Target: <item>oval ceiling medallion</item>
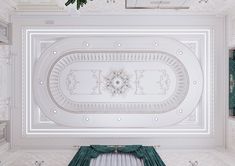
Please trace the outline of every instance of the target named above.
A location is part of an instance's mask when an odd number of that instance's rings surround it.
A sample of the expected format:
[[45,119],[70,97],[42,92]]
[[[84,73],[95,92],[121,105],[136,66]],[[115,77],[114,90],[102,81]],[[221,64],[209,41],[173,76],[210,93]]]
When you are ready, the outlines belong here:
[[[100,113],[104,111],[106,112],[113,113],[119,112],[126,113],[136,112],[145,113],[150,111],[156,113],[160,113],[170,111],[176,108],[185,98],[188,91],[189,81],[188,74],[183,64],[175,57],[166,53],[156,52],[152,53],[148,52],[137,53],[137,52],[128,53],[124,52],[112,53],[114,52],[74,52],[61,56],[53,65],[49,73],[47,82],[49,94],[57,106],[64,110],[78,113],[82,111],[87,113],[92,112]],[[143,111],[142,106],[146,109]]]
[[[159,127],[169,125],[181,121],[191,114],[201,98],[203,87],[203,76],[201,67],[196,57],[189,48],[177,41],[172,39],[162,37],[158,37],[158,48],[153,44],[147,47],[154,47],[138,51],[134,48],[133,42],[138,42],[133,38],[128,39],[128,47],[123,44],[121,50],[117,50],[116,46],[113,45],[114,41],[110,38],[105,41],[98,37],[94,40],[96,44],[89,40],[89,50],[84,46],[84,40],[77,38],[65,39],[55,43],[43,53],[37,62],[34,73],[34,95],[37,103],[46,116],[55,122],[65,125],[79,127],[137,127]],[[139,46],[148,43],[138,39]],[[118,117],[122,117],[122,123],[116,124]],[[137,121],[145,121],[146,124],[137,124]],[[90,121],[84,121],[84,117],[88,117]],[[157,121],[152,119],[157,116]],[[119,42],[124,43],[120,38]],[[104,47],[107,51],[102,51]],[[133,118],[137,119],[134,122]],[[106,45],[97,44],[102,43]]]

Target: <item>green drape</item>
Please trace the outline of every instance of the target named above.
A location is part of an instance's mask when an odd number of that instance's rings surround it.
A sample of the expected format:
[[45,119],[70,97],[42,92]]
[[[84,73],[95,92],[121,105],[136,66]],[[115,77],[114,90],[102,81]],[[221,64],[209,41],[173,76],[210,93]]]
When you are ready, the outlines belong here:
[[229,61],[229,71],[230,79],[229,77],[230,81],[230,86],[229,93],[230,91],[229,96],[229,107],[230,109],[234,109],[235,107],[235,85],[232,84],[235,84],[234,82],[235,78],[235,60],[231,59]]
[[120,147],[111,146],[97,145],[92,145],[90,146],[82,146],[79,150],[75,155],[69,165],[70,166],[89,166],[92,158],[97,158],[99,155],[109,153],[118,153],[131,154],[138,158],[143,160],[144,164],[144,166],[165,166],[164,162],[162,160],[158,154],[155,150],[154,147],[149,146],[133,145],[126,146]]

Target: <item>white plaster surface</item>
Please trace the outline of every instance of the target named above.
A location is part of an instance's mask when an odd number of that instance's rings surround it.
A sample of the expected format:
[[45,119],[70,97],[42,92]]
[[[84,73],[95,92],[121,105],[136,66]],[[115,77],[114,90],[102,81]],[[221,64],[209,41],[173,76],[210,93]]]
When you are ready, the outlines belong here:
[[[157,150],[160,155],[167,166],[191,166],[197,161],[199,166],[234,166],[235,160],[235,153],[230,152],[223,150]],[[35,165],[36,160],[39,162],[44,161],[41,166],[67,166],[70,161],[73,157],[77,150],[21,150],[15,151],[11,150],[0,154],[0,159],[3,166],[30,166]],[[126,158],[122,158],[122,160],[129,160]]]

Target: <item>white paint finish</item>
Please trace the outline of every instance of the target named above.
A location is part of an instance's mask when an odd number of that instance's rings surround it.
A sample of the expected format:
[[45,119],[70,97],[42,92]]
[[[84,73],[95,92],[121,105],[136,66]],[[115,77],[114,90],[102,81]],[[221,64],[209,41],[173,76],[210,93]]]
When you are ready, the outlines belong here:
[[190,2],[193,2],[190,0],[166,0],[160,1],[144,0],[126,0],[126,7],[129,8],[136,8],[134,7],[139,8],[173,8],[184,7],[188,7],[190,6]]
[[[88,52],[81,53],[75,50],[84,50],[77,45],[83,42],[80,38],[68,39],[56,43],[45,52],[37,62],[34,80],[34,85],[35,99],[39,106],[46,115],[55,122],[66,126],[87,127],[105,127],[109,128],[116,127],[136,127],[155,127],[170,126],[179,122],[189,116],[197,105],[202,94],[203,85],[203,81],[201,68],[194,54],[184,45],[177,41],[170,39],[156,36],[155,38],[141,37],[135,36],[134,38],[130,37],[116,38],[114,31],[113,35],[108,35],[108,38],[92,37],[89,39],[92,43],[93,48],[90,48]],[[157,71],[165,70],[169,77],[171,84],[169,91],[163,94],[142,94],[137,90],[141,88],[135,85],[139,78],[135,78],[135,73],[143,71]],[[122,70],[129,74],[130,88],[126,94],[114,96],[105,89],[105,81],[103,77],[111,71]],[[83,90],[92,87],[85,92],[75,95],[68,93],[66,82],[72,84],[71,80],[66,80],[70,71],[80,71],[80,75],[79,85],[83,86]],[[149,93],[154,93],[154,89],[149,86],[154,81],[153,76],[145,79],[141,85],[145,92],[147,87],[151,88]],[[115,52],[116,48],[112,48],[113,40],[126,41],[120,53]],[[90,85],[89,82],[94,82],[92,76],[89,81],[89,75],[81,75],[81,73],[89,74],[96,70],[95,82],[99,84],[94,83]],[[121,124],[113,121],[117,113],[122,114],[123,120]],[[86,113],[92,121],[85,124],[82,120]],[[157,40],[159,44],[157,49],[151,47],[152,40]],[[152,122],[152,116],[158,115],[158,122]],[[96,89],[95,93],[88,91],[94,87]],[[135,51],[144,49],[152,52],[141,51],[142,53]],[[197,85],[191,84],[195,80],[199,81]],[[96,51],[105,49],[110,51],[108,52]],[[58,53],[53,56],[52,53],[54,49]],[[82,84],[84,78],[86,78],[85,82],[86,86]],[[94,115],[97,114],[106,114],[110,115]],[[50,114],[56,110],[56,114]],[[145,122],[140,125],[139,121]],[[155,73],[154,77],[157,77],[157,73]],[[41,85],[41,81],[46,83]],[[67,50],[72,51],[70,54]],[[150,115],[143,115],[146,113]],[[105,124],[103,120],[106,119]]]
[[11,145],[7,142],[2,142],[0,145],[0,155],[2,155],[8,151],[10,146]]
[[3,22],[0,21],[0,43],[3,44],[8,44],[10,40],[9,41],[10,36],[9,38],[10,34],[9,25],[7,23]]
[[[41,147],[46,147],[50,146],[57,147],[67,147],[73,145],[79,140],[82,144],[102,142],[111,143],[114,141],[120,144],[128,144],[132,142],[141,143],[145,142],[152,143],[156,142],[156,135],[154,134],[157,130],[135,129],[132,134],[128,128],[122,137],[136,137],[135,140],[125,138],[112,140],[108,138],[113,132],[113,137],[120,136],[120,132],[119,128],[114,134],[114,130],[110,129],[109,130],[103,129],[90,129],[89,137],[98,137],[101,139],[88,139],[86,133],[83,129],[76,129],[68,130],[68,128],[63,127],[50,123],[43,124],[38,125],[38,121],[35,120],[31,129],[29,127],[30,122],[26,124],[21,122],[22,116],[16,113],[13,117],[13,125],[15,129],[20,126],[26,126],[33,131],[31,136],[22,138],[22,134],[20,130],[14,130],[13,135],[13,145],[16,147],[36,147],[39,142]],[[157,136],[157,142],[165,147],[194,147],[198,146],[203,147],[211,147],[222,145],[223,139],[222,129],[223,127],[223,112],[224,106],[223,104],[225,99],[217,98],[219,94],[224,94],[223,87],[225,79],[221,79],[221,77],[226,77],[223,73],[223,67],[218,70],[217,75],[213,75],[211,79],[215,76],[216,84],[215,102],[217,107],[211,105],[207,108],[214,108],[216,112],[210,120],[212,123],[214,117],[216,122],[209,125],[201,121],[197,122],[197,118],[192,118],[194,123],[195,121],[197,128],[191,129],[193,123],[176,126],[173,130],[171,127],[168,131],[173,132],[180,141],[176,144],[171,143],[172,136],[167,132]],[[137,19],[134,17],[126,17],[124,18],[112,16],[113,17],[100,17],[96,18],[92,17],[80,18],[79,24],[86,25],[90,25],[94,24],[93,20],[99,19],[99,25],[107,26],[105,31],[110,28],[111,32],[117,29],[116,25],[123,25],[124,29],[128,25],[132,27],[138,25],[145,30],[147,25],[151,26],[152,31],[154,27],[163,26],[170,28],[172,24],[176,25],[178,27],[189,28],[190,23],[190,28],[194,29],[200,25],[203,27],[212,27],[215,36],[215,61],[211,63],[220,62],[224,65],[221,55],[223,51],[220,40],[223,39],[223,19],[219,18],[209,17],[150,17],[146,20],[143,15]],[[21,45],[20,34],[22,26],[31,24],[31,25],[36,27],[40,24],[45,26],[45,18],[37,18],[37,22],[34,16],[32,19],[28,18],[19,18],[17,15],[14,19],[14,39],[13,50],[16,55],[22,52],[20,47]],[[56,17],[51,17],[52,21],[54,19],[55,25],[61,25],[76,26],[78,23],[77,19],[67,17],[56,19]],[[203,132],[208,133],[208,127],[214,127],[214,135],[204,135],[198,136],[192,135],[182,136],[181,133],[188,133],[193,130],[195,131],[198,129],[198,125],[201,125],[200,130],[207,127]],[[19,110],[21,106],[19,85],[15,85],[13,94],[14,98],[14,110]],[[42,135],[37,134],[39,133],[48,134],[47,130],[51,132],[54,130],[53,134],[57,134],[54,144],[48,144],[50,141]],[[178,35],[179,39],[178,40],[190,42],[185,35]],[[21,66],[19,63],[14,65],[15,72],[21,72]],[[21,77],[17,74],[13,82],[21,82]],[[21,61],[21,56],[14,56],[15,63]],[[50,41],[55,40],[52,36],[47,36],[48,38],[42,39]],[[191,49],[195,50],[197,44],[189,44]],[[204,51],[196,50],[196,55],[204,54]],[[87,122],[85,118],[89,118],[88,124],[92,121],[90,117],[84,117],[84,122]],[[140,24],[146,25],[144,27],[140,26],[139,19],[145,20]],[[77,131],[79,131],[79,137],[84,137],[87,139],[82,139],[75,138],[78,136]],[[119,116],[114,120],[118,122],[118,118],[121,118],[121,123],[124,118]],[[196,37],[195,35],[195,40],[202,40],[204,38]],[[189,127],[186,132],[180,129],[191,126]],[[83,40],[88,42],[90,47],[92,44],[89,40]],[[202,64],[206,63],[204,58],[198,58],[204,61]],[[37,45],[38,41],[36,39],[33,43]],[[217,68],[211,68],[210,71],[217,70]],[[39,50],[40,47],[36,47],[35,51]],[[155,116],[151,118],[155,122]],[[148,139],[149,135],[150,136],[155,138]],[[38,52],[35,57],[39,57]],[[178,132],[178,136],[174,131],[174,130]],[[112,20],[117,20],[114,22],[110,21]],[[199,44],[201,48],[204,46]],[[153,42],[154,47],[156,42]],[[214,84],[209,83],[210,86]],[[101,27],[97,26],[97,27],[102,29]],[[38,38],[39,42],[41,39]],[[23,132],[26,133],[25,129]],[[213,95],[211,90],[211,95]],[[53,137],[52,135],[48,137]]]
[[[206,42],[208,37],[210,39],[210,31],[206,29],[196,30],[191,29],[179,30],[164,29],[150,30],[140,30],[122,29],[121,31],[108,29],[99,30],[71,29],[59,29],[56,31],[44,28],[46,29],[26,29],[27,33],[26,38],[26,47],[34,52],[25,52],[25,56],[23,58],[29,68],[23,70],[23,74],[26,79],[23,85],[23,91],[28,91],[29,95],[23,93],[23,95],[26,99],[26,112],[22,111],[27,121],[24,127],[27,134],[49,134],[48,131],[52,134],[61,134],[65,132],[69,135],[73,134],[85,136],[87,129],[62,128],[61,126],[53,124],[50,121],[45,124],[45,117],[43,121],[37,119],[43,114],[38,108],[39,114],[33,114],[34,111],[27,104],[34,106],[32,108],[39,107],[33,103],[35,102],[29,102],[34,100],[33,96],[35,96],[40,103],[44,110],[49,110],[46,113],[47,117],[54,118],[60,118],[60,122],[64,124],[69,121],[68,125],[76,124],[83,127],[89,127],[89,134],[96,135],[96,132],[100,134],[108,133],[111,137],[110,131],[115,134],[127,135],[124,127],[128,127],[135,126],[135,131],[132,129],[127,129],[130,135],[146,131],[146,129],[142,129],[142,127],[153,127],[147,131],[149,135],[158,134],[185,134],[189,135],[194,134],[208,134],[212,131],[210,125],[213,121],[213,117],[209,122],[207,117],[212,115],[210,110],[206,109],[210,102],[203,104],[201,102],[195,110],[192,116],[188,114],[190,109],[183,108],[177,109],[167,114],[158,114],[158,121],[153,121],[153,116],[157,116],[154,114],[127,115],[122,114],[122,123],[116,123],[116,114],[92,114],[86,115],[74,114],[70,115],[62,110],[60,111],[52,106],[54,108],[47,108],[51,102],[46,104],[44,99],[49,97],[42,96],[43,92],[48,93],[48,91],[43,90],[47,82],[47,74],[41,74],[46,72],[52,67],[48,66],[41,67],[36,74],[32,75],[41,77],[34,81],[38,93],[31,95],[34,92],[31,84],[33,80],[29,70],[34,62],[40,62],[39,66],[47,64],[62,52],[64,52],[64,46],[68,43],[72,43],[67,41],[58,46],[56,43],[51,46],[50,41],[47,47],[51,47],[45,55],[49,54],[53,56],[42,56],[43,62],[38,61],[37,57],[39,56],[40,52],[38,49],[31,49],[29,45],[33,45],[37,48],[41,49],[41,40],[46,40],[49,36],[58,38],[58,35],[68,33],[74,36],[79,36],[79,41],[75,40],[73,45],[70,44],[68,50],[75,50],[78,48],[86,50],[86,48],[83,48],[85,41],[90,41],[94,47],[88,49],[103,50],[102,46],[105,45],[105,48],[110,51],[118,49],[113,44],[115,40],[121,41],[126,45],[122,49],[124,52],[128,50],[147,50],[157,51],[159,49],[164,52],[168,52],[171,54],[175,54],[187,66],[187,69],[191,70],[191,77],[196,76],[194,71],[189,64],[188,58],[183,58],[186,54],[191,56],[193,60],[196,56],[201,59],[201,63],[206,64],[212,56],[204,56],[207,58],[202,58],[206,52],[210,50],[210,42]],[[156,49],[154,45],[156,38],[161,39],[166,35],[171,35],[177,40],[172,40],[164,38],[163,43]],[[169,125],[172,121],[181,120],[187,115],[188,116],[186,120],[178,124]],[[213,81],[207,76],[204,80],[208,87],[211,87]],[[167,129],[158,129],[162,124],[166,124],[169,123]],[[174,49],[169,51],[168,43],[175,45]],[[94,35],[94,37],[82,37],[81,34]],[[203,70],[210,75],[208,68],[204,65]],[[205,92],[201,101],[204,101],[207,97],[207,92]],[[193,69],[201,70],[199,65],[195,65]],[[27,40],[28,36],[34,36],[35,34],[39,34],[29,40]],[[98,40],[100,35],[105,36],[102,41]],[[44,33],[47,34],[46,38],[39,37]],[[113,131],[110,127],[121,128]],[[139,110],[142,110],[142,103],[140,106],[137,104]],[[142,38],[135,41],[131,40],[133,38]],[[207,113],[198,110],[203,108]],[[123,37],[116,37],[115,34],[118,35],[123,35]],[[152,37],[144,37],[141,35],[149,35]],[[190,47],[190,50],[183,45],[185,44]],[[191,51],[194,51],[195,55],[191,55]],[[145,124],[138,123],[143,120]],[[145,43],[139,43],[144,39]],[[35,44],[29,44],[34,40]],[[90,118],[89,123],[85,119]],[[105,128],[100,129],[96,127],[106,127]],[[193,41],[189,40],[193,36]],[[187,105],[187,100],[183,103]],[[49,57],[51,60],[44,59]],[[129,37],[125,37],[125,35],[130,35]],[[194,96],[189,93],[188,96]],[[144,31],[152,31],[148,33]],[[106,119],[105,123],[102,119]],[[180,50],[178,46],[182,47]],[[197,104],[196,100],[193,101]],[[36,97],[39,95],[42,97]]]
[[228,126],[227,133],[227,148],[230,149],[230,150],[235,152],[235,118],[232,117],[228,119],[227,128]]
[[0,0],[1,5],[0,8],[0,18],[1,22],[2,20],[6,22],[10,22],[10,16],[12,12],[13,11],[16,4],[13,0]]
[[[200,166],[233,166],[235,161],[235,154],[221,151],[213,150],[157,150],[163,160],[167,166],[191,166],[189,162],[193,163],[198,162]],[[41,150],[29,150],[21,151],[10,151],[0,154],[1,162],[6,166],[30,166],[34,165],[36,161],[40,162],[44,161],[42,166],[50,166],[54,165],[59,166],[63,166],[68,165],[72,158],[76,152],[76,150],[49,150],[45,151]],[[103,166],[105,165],[100,165]]]
[[[190,9],[182,10],[164,10],[142,9],[137,10],[133,9],[125,10],[125,0],[119,0],[114,3],[109,3],[105,0],[100,0],[88,1],[88,3],[78,11],[76,9],[76,5],[68,6],[70,7],[65,7],[65,3],[64,0],[40,0],[36,1],[32,0],[14,0],[17,4],[17,11],[29,11],[33,13],[43,11],[60,11],[74,15],[99,15],[108,14],[121,15],[119,14],[126,15],[133,15],[140,14],[144,15],[155,14],[208,14],[224,14],[228,13],[230,14],[234,14],[234,9],[233,11],[235,5],[233,0],[209,0],[208,3],[199,3],[198,0],[194,0],[189,3]],[[42,12],[37,14],[43,14]]]
[[226,23],[226,27],[227,33],[226,37],[227,36],[228,47],[231,48],[235,48],[235,17],[233,16],[227,16]]
[[[6,142],[8,130],[7,125],[8,124],[4,122],[9,120],[10,108],[10,61],[10,46],[6,44],[9,44],[9,37],[10,35],[8,23],[0,21],[0,68],[0,143]],[[6,3],[3,3],[3,7],[5,4]],[[7,20],[7,19],[8,18],[4,19]],[[1,11],[0,14],[1,16]]]
[[10,83],[10,78],[9,74],[10,74],[9,70],[10,66],[10,47],[7,45],[0,45],[0,120],[9,120],[10,102]]
[[2,144],[6,142],[7,136],[7,123],[5,122],[1,122],[0,125],[0,144]]

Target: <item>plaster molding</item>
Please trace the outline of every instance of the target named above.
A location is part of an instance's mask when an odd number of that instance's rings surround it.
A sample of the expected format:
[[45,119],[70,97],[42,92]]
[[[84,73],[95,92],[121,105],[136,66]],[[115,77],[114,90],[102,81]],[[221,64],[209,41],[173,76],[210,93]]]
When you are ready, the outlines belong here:
[[16,7],[16,5],[15,1],[11,0],[0,0],[1,5],[0,6],[0,19],[6,22],[7,22],[11,21],[9,20],[10,16]]
[[[56,54],[60,55],[60,59],[48,60],[44,63],[42,58],[38,60],[36,71],[40,71],[37,75],[41,78],[45,77],[39,73],[46,73],[49,71],[42,71],[47,68],[40,65],[52,66],[48,75],[48,90],[50,94],[50,98],[55,102],[57,106],[66,110],[74,112],[82,112],[86,113],[91,112],[101,113],[105,112],[122,113],[127,113],[136,112],[143,113],[143,110],[139,107],[145,107],[145,112],[161,113],[173,110],[180,106],[189,90],[189,78],[193,79],[188,76],[189,68],[187,72],[184,64],[173,55],[157,51],[155,52],[125,52],[125,51],[117,53],[113,51],[95,52],[71,52],[61,56],[59,51],[58,49]],[[123,76],[117,72],[113,71],[108,68],[112,67],[118,69],[120,68],[116,64],[122,65],[123,62],[129,65],[122,68],[128,74]],[[34,88],[42,90],[41,87],[46,84],[46,80],[41,80],[43,83],[38,84],[38,80],[35,80]],[[75,67],[76,63],[78,67],[83,63],[87,63],[88,70],[83,70],[83,68]],[[202,80],[198,76],[197,85],[199,91]],[[198,73],[194,67],[194,75],[198,75]],[[38,93],[36,93],[36,99],[41,97]],[[79,43],[79,39],[71,42]],[[102,68],[98,65],[100,63],[104,64]],[[137,62],[141,62],[141,66],[135,63]],[[63,46],[69,49],[64,42]],[[158,42],[162,41],[159,37]],[[45,54],[41,55],[44,59]],[[65,43],[71,43],[69,40]],[[46,98],[49,96],[45,96],[41,98]],[[124,100],[120,100],[121,96]],[[146,102],[146,98],[150,99]],[[99,108],[103,110],[103,111],[97,109]],[[94,95],[95,99],[92,99]],[[113,111],[114,109],[119,111]]]
[[[4,141],[5,142],[1,142],[0,145],[0,156],[7,152],[9,150],[10,146],[10,144],[8,142]],[[2,160],[1,159],[1,161],[2,161]]]
[[[96,30],[90,30],[86,31],[85,29],[77,30],[73,29],[68,31],[67,29],[61,30],[63,29],[58,29],[58,31],[54,31],[50,29],[35,29],[28,29],[28,31],[26,27],[27,32],[24,39],[28,39],[29,36],[32,36],[31,40],[27,40],[25,44],[29,49],[30,41],[36,41],[34,45],[36,49],[32,49],[37,52],[32,52],[34,56],[31,58],[36,59],[41,57],[45,52],[42,55],[39,50],[44,51],[45,47],[46,46],[50,48],[49,54],[51,54],[54,56],[47,56],[53,58],[64,54],[60,54],[61,50],[67,43],[75,43],[69,45],[70,49],[67,46],[66,48],[70,50],[76,50],[75,48],[81,47],[80,49],[86,50],[87,48],[91,49],[95,46],[99,43],[97,39],[95,41],[97,44],[94,43],[93,40],[87,40],[86,38],[82,39],[80,35],[81,31],[83,35],[86,34],[103,34],[111,35],[117,33],[122,33],[129,36],[131,30],[124,29],[120,32],[117,30],[108,29]],[[162,33],[166,30],[149,30],[145,31],[144,29],[139,31],[135,29],[133,32],[135,34],[145,34],[145,32],[150,32],[152,37],[154,35],[159,35],[167,33],[172,34],[172,33],[176,35],[180,38],[182,32],[185,36],[185,32],[189,36],[197,36],[196,39],[190,40],[182,40],[183,45],[186,45],[187,49],[191,52],[192,49],[193,53],[194,51],[197,58],[201,59],[203,64],[205,64],[204,58],[200,58],[206,50],[208,50],[211,44],[206,42],[206,38],[210,36],[210,29],[199,29],[197,32],[197,29],[188,29],[188,32],[186,29],[182,30],[168,30],[164,33]],[[194,133],[203,134],[210,133],[211,129],[209,125],[207,129],[203,124],[206,124],[207,122],[203,121],[208,118],[198,120],[198,117],[206,115],[199,115],[201,111],[197,110],[202,109],[209,110],[200,104],[195,110],[195,113],[191,116],[183,123],[179,124],[176,128],[169,126],[168,134],[172,132],[176,134],[182,132],[186,134],[193,130],[197,127],[200,128]],[[28,132],[27,135],[31,135],[33,132],[44,133],[43,129],[37,130],[37,128],[41,128],[40,125],[47,125],[49,130],[53,132],[54,135],[56,131],[63,132],[67,129],[60,129],[56,130],[50,129],[52,126],[56,127],[57,125],[46,119],[41,116],[44,113],[38,109],[39,118],[33,120],[30,116],[32,115],[28,114],[25,118],[29,120],[27,123],[31,125],[32,120],[37,123],[34,123],[35,129],[32,125],[31,129],[27,128],[22,132]],[[119,49],[120,45],[123,48],[126,44],[130,46],[132,45],[134,50],[138,46],[141,48],[146,49],[146,47],[150,49],[155,49],[153,50],[159,49],[158,41],[151,40],[152,42],[149,41],[151,44],[145,46],[142,44],[135,43],[129,41],[129,44],[127,44],[128,39],[122,41],[116,42],[118,41],[112,41],[111,39],[107,40],[107,44],[105,44],[106,48],[110,51],[110,49],[115,49],[113,50]],[[79,36],[80,42],[76,41],[77,42],[66,42],[60,46],[55,42],[53,37],[58,38],[60,33],[65,33],[63,32],[68,32]],[[95,117],[88,115],[84,115],[80,120],[75,122],[81,122],[80,125],[87,125],[91,127],[90,125],[93,124]],[[46,43],[46,39],[41,38],[37,35],[34,38],[34,34],[40,34],[44,33],[49,33],[50,39]],[[190,53],[182,52],[179,48],[174,50],[170,53],[178,56],[186,54],[192,54]],[[156,122],[160,122],[161,117],[155,116],[153,119],[153,116],[149,115],[150,121],[144,125],[152,124],[152,120]],[[36,86],[45,85],[46,81],[44,79],[40,79],[35,82]],[[48,113],[53,116],[61,113],[58,109],[48,109],[52,111]],[[80,129],[69,130],[72,132],[66,134],[75,134],[79,132],[79,130]],[[30,79],[27,73],[23,72],[22,78]],[[178,118],[185,111],[176,110]],[[117,121],[122,121],[123,126],[125,124],[121,116],[117,117]],[[161,131],[157,129],[152,129],[157,133],[161,133]],[[187,133],[180,129],[186,127]],[[205,44],[205,47],[199,47],[199,42],[201,46]],[[47,59],[46,62],[41,64],[45,64],[49,62]],[[106,119],[112,119],[114,118],[106,117]],[[23,86],[23,89],[30,86]],[[41,74],[33,74],[38,76]],[[31,57],[30,55],[25,57]],[[41,62],[38,59],[37,62]],[[51,117],[47,114],[46,116]],[[28,71],[27,69],[23,71]],[[211,86],[212,84],[208,82]],[[44,98],[43,96],[39,98]],[[29,111],[26,111],[26,115],[27,113]],[[42,118],[40,121],[40,116]],[[125,32],[128,31],[128,34]],[[100,56],[102,55],[101,51]],[[168,48],[165,50],[168,50],[169,46]],[[24,114],[23,116],[25,116],[25,112]],[[125,117],[125,121],[127,120]],[[109,122],[113,124],[113,122]],[[118,123],[115,125],[119,125]],[[44,72],[39,72],[42,73]],[[42,85],[41,83],[42,80]],[[207,115],[210,116],[212,115]]]
[[[17,89],[10,94],[13,96],[14,115],[11,116],[12,120],[13,140],[12,145],[16,148],[31,147],[71,147],[79,141],[82,144],[97,144],[117,142],[121,144],[130,144],[134,137],[135,143],[154,143],[158,139],[159,144],[166,148],[173,147],[177,148],[184,147],[195,147],[200,148],[222,146],[223,138],[223,113],[225,109],[221,103],[226,103],[223,99],[226,95],[223,87],[226,76],[221,69],[225,64],[221,55],[224,48],[222,44],[224,41],[223,18],[210,16],[185,16],[179,17],[175,16],[140,16],[136,17],[132,16],[117,16],[113,17],[109,16],[96,17],[96,16],[73,18],[75,17],[56,16],[49,18],[54,20],[54,25],[46,25],[45,22],[46,17],[34,16],[16,16],[12,18],[14,23],[14,40],[12,52],[18,56],[14,56],[15,62],[13,65],[14,72],[12,78],[12,83],[19,83],[20,85],[11,85]],[[87,134],[87,129],[80,129],[64,127],[54,123],[46,122],[46,118],[42,119],[44,123],[40,122],[40,114],[37,105],[32,115],[26,116],[23,112],[25,107],[22,108],[21,91],[25,91],[21,88],[21,81],[26,79],[26,74],[21,75],[22,70],[21,66],[27,66],[22,61],[22,55],[26,55],[22,49],[26,44],[22,38],[30,41],[30,33],[33,40],[33,45],[34,49],[31,50],[36,59],[40,57],[42,47],[42,52],[48,47],[52,46],[54,41],[66,38],[66,34],[73,32],[77,29],[85,36],[86,32],[95,29],[101,31],[105,28],[103,32],[112,33],[118,30],[122,29],[125,34],[130,36],[130,31],[133,27],[135,34],[139,29],[142,34],[144,28],[148,33],[152,33],[162,27],[162,32],[168,29],[173,31],[178,34],[173,37],[184,43],[195,43],[187,46],[194,52],[196,56],[202,63],[203,70],[208,70],[208,74],[204,77],[212,80],[210,81],[205,89],[212,88],[210,92],[204,94],[204,96],[210,96],[213,98],[210,104],[206,108],[199,104],[198,111],[196,109],[196,118],[194,113],[186,123],[172,126],[164,134],[161,130],[153,129],[130,129],[122,130],[89,128],[89,134]],[[28,29],[41,29],[44,31],[49,28],[51,31],[40,38],[36,31],[32,32],[28,32],[28,37],[26,37],[26,32],[23,30]],[[196,36],[188,37],[187,34],[195,33],[197,28],[211,30],[210,36],[207,32],[199,31]],[[81,121],[88,124],[93,120],[88,116],[84,116]],[[200,115],[202,108],[206,110],[214,110],[217,114],[205,112],[205,115]],[[62,35],[57,36],[60,28],[70,29]],[[87,37],[83,39],[90,44],[89,50],[93,45],[93,40],[89,41]],[[200,117],[207,116],[210,123],[205,123]],[[211,41],[210,48],[204,51],[205,44]],[[122,117],[113,119],[118,123],[122,123]],[[214,66],[210,68],[203,68],[204,64]],[[81,43],[80,47],[84,49],[89,47]],[[53,144],[51,142],[51,137],[57,138]],[[158,117],[154,116],[150,121],[156,121]],[[221,65],[219,69],[216,65],[219,61]],[[207,126],[210,128],[211,134],[208,134]],[[174,141],[176,135],[178,142],[176,145]],[[151,44],[155,44],[156,40],[152,40]],[[203,38],[209,35],[209,40]],[[118,40],[112,46],[117,46]],[[194,131],[200,128],[200,132]],[[222,99],[218,94],[223,95]],[[31,124],[29,117],[32,117]],[[98,20],[94,25],[94,20]],[[202,56],[210,54],[212,56]],[[36,103],[32,103],[33,108]],[[49,44],[44,45],[45,41]],[[123,47],[126,44],[121,43]],[[209,103],[208,100],[203,103]],[[21,118],[24,118],[23,123],[22,122]],[[139,22],[140,18],[143,22]],[[185,30],[189,27],[189,31]],[[170,33],[167,31],[165,35]],[[40,140],[40,145],[37,144]],[[50,33],[54,31],[54,34]],[[214,87],[215,82],[216,88]]]
[[0,102],[0,121],[5,121],[9,120],[9,116],[10,106],[10,98],[6,98],[8,99],[1,99]]
[[189,6],[190,4],[190,9],[178,10],[167,10],[145,9],[125,9],[125,0],[120,0],[113,3],[107,3],[106,0],[88,1],[88,3],[78,11],[76,10],[76,6],[72,5],[67,7],[66,8],[64,4],[64,0],[42,0],[34,1],[30,0],[26,2],[22,0],[15,0],[17,4],[17,11],[30,11],[34,12],[47,11],[57,11],[68,13],[72,15],[80,15],[93,14],[98,15],[109,14],[122,15],[151,14],[168,14],[166,13],[173,14],[171,13],[178,14],[224,14],[233,13],[235,5],[233,0],[211,0],[206,3],[200,3],[197,1],[190,1]]
[[[233,166],[235,161],[234,157],[234,153],[229,153],[225,151],[206,149],[201,150],[197,149],[189,149],[191,148],[181,150],[163,149],[156,149],[156,150],[160,156],[167,166],[193,166],[193,164],[198,162],[199,165],[214,166]],[[72,158],[76,153],[78,149],[76,148],[68,150],[58,149],[57,150],[49,149],[43,150],[39,150],[33,149],[23,150],[5,151],[4,153],[0,153],[1,160],[3,165],[6,166],[18,165],[25,166],[31,166],[35,163],[44,163],[41,165],[59,166],[63,166],[68,165]],[[108,160],[107,164],[110,166],[110,161],[117,161],[117,163],[128,163],[132,160],[132,163],[136,163],[135,159],[133,160],[126,156],[121,157],[117,158],[116,155],[101,156],[93,160],[91,166],[107,166],[103,162],[106,160]],[[124,165],[126,164],[121,164]]]

